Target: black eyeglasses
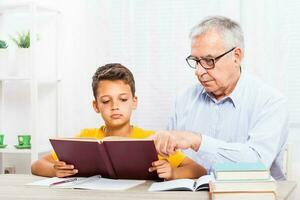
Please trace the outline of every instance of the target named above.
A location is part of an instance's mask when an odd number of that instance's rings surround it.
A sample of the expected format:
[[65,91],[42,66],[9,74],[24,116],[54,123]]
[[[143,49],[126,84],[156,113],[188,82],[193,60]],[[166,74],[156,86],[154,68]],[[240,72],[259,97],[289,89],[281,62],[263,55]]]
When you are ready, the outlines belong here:
[[233,48],[226,52],[214,58],[202,58],[200,59],[196,57],[191,55],[186,58],[186,60],[188,64],[191,68],[196,69],[197,65],[199,64],[205,69],[213,69],[215,67],[215,63],[221,58],[227,54],[235,49],[237,47],[233,47]]

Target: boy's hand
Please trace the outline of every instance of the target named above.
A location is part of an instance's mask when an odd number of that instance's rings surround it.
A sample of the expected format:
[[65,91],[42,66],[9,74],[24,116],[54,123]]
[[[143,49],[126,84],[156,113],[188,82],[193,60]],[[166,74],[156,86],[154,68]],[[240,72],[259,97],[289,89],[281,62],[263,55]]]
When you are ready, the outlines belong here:
[[58,177],[65,177],[73,175],[79,172],[78,171],[77,169],[74,169],[74,165],[70,165],[65,163],[66,162],[60,161],[55,161],[54,165],[53,166],[53,167],[55,171],[55,176]]
[[170,164],[167,160],[163,159],[164,160],[159,160],[152,163],[152,167],[149,168],[149,172],[157,171],[157,173],[160,178],[164,178],[165,180],[169,180],[174,179],[174,171]]

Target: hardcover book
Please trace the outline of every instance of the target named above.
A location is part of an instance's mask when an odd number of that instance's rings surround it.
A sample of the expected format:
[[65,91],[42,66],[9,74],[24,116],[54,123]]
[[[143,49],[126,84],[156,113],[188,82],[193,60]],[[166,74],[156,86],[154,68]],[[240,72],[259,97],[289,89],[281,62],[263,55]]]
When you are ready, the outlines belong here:
[[214,171],[215,179],[218,180],[266,180],[270,178],[270,174],[269,169],[266,168],[263,164],[259,162],[251,163],[239,162],[241,163],[218,163],[214,165]]
[[213,200],[275,200],[277,199],[276,194],[275,192],[212,192],[214,193],[210,193],[210,199]]
[[59,160],[66,162],[68,164],[73,164],[78,173],[74,176],[81,176],[86,177],[100,174],[103,177],[117,179],[133,179],[152,180],[159,179],[156,172],[149,172],[148,170],[152,162],[158,160],[157,154],[153,140],[145,139],[120,139],[118,136],[103,140],[99,140],[90,138],[72,138],[50,139],[51,144]]
[[272,192],[276,191],[277,187],[276,181],[271,177],[269,178],[271,179],[263,180],[255,180],[229,181],[218,181],[213,178],[210,182],[210,187],[212,191],[217,192]]

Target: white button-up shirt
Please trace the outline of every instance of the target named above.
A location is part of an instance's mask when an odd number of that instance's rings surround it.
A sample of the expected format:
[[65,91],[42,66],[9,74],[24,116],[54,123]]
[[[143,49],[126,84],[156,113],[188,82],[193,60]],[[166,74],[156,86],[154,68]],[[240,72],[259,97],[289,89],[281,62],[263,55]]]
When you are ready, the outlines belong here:
[[202,141],[198,153],[191,150],[184,151],[187,155],[197,162],[202,165],[210,172],[214,163],[221,162],[255,162],[259,161],[265,164],[266,167],[270,168],[271,174],[276,180],[285,179],[282,170],[283,153],[288,134],[288,124],[287,99],[280,93],[274,89],[268,86],[255,77],[242,73],[240,78],[233,92],[229,96],[218,101],[211,95],[199,84],[190,88],[178,97],[175,102],[172,115],[168,126],[168,130],[189,131],[200,134],[202,134]]

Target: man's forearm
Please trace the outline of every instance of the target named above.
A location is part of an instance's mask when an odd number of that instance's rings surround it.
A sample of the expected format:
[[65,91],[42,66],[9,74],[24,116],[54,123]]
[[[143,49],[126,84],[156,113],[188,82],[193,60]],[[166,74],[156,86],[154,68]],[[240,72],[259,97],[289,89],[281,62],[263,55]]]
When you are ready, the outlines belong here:
[[177,139],[178,140],[173,142],[177,143],[176,148],[179,149],[186,149],[190,148],[194,150],[194,151],[198,151],[201,144],[202,137],[201,133],[200,135],[196,133],[187,131],[173,131],[173,133]]
[[[273,153],[271,151],[267,152],[263,155],[259,154],[259,153],[255,148],[255,147],[250,145],[248,142],[244,143],[230,143],[210,137],[206,136],[202,136],[202,144],[198,150],[197,152],[200,152],[209,153],[215,157],[211,159],[218,162],[256,162],[262,158],[267,161],[265,157],[272,157]],[[272,163],[265,162],[269,164],[268,165]]]

